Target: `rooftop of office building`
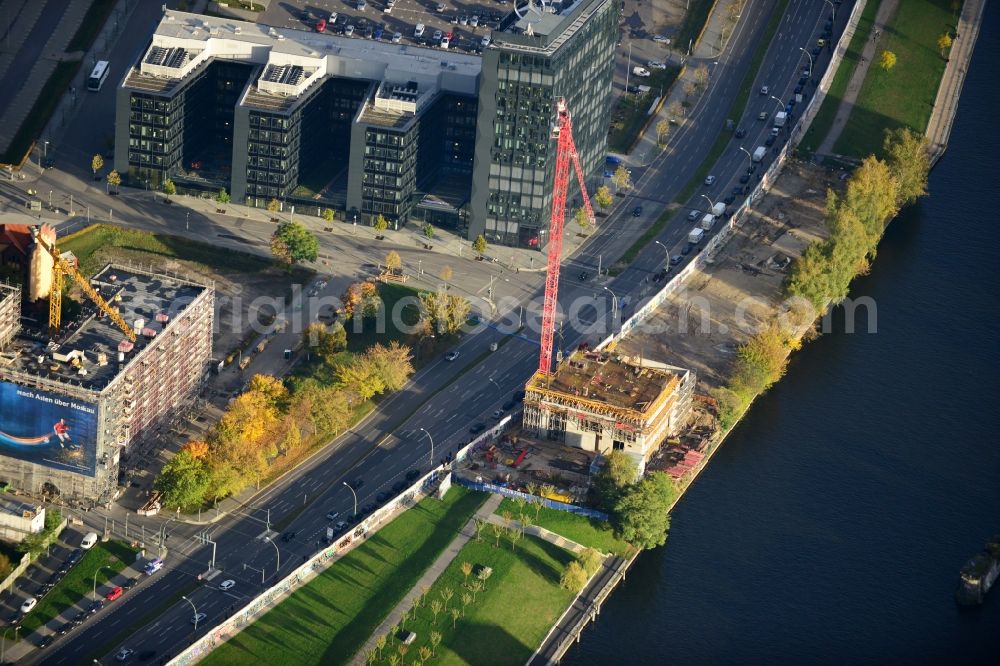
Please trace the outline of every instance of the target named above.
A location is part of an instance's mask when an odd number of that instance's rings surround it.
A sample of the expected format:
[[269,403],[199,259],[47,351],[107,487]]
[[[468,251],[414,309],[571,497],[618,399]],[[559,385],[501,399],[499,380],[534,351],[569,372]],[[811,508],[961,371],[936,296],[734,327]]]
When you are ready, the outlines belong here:
[[87,391],[101,391],[148,346],[172,324],[207,287],[179,278],[151,273],[109,264],[88,282],[110,304],[114,307],[134,331],[136,339],[134,343],[94,304],[84,299],[80,315],[72,320],[63,320],[60,335],[54,340],[46,342],[47,337],[40,331],[25,330],[0,353],[0,376],[17,379],[16,375],[30,375],[53,383],[71,385]]

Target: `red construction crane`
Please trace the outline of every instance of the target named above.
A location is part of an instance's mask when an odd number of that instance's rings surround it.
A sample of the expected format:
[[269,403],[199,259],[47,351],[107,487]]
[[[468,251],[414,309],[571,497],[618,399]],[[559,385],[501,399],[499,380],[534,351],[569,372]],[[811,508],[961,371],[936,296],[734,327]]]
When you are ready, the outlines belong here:
[[558,289],[570,161],[572,161],[589,221],[593,226],[595,218],[585,184],[583,174],[573,138],[571,119],[563,97],[555,101],[557,118],[551,134],[557,141],[556,160],[552,206],[541,336],[541,348],[539,362],[539,374],[547,375],[552,372],[552,352]]

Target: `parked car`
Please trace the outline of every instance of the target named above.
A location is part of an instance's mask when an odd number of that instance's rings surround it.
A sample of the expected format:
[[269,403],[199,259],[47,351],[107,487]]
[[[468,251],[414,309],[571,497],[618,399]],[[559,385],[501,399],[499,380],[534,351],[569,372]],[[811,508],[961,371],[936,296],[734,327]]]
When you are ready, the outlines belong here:
[[493,412],[492,417],[497,420],[501,419],[503,417],[504,411],[503,409],[498,409]]
[[477,435],[481,433],[486,430],[486,425],[480,422],[475,424],[470,428],[469,432],[473,435]]
[[669,45],[671,40],[664,36],[658,34],[653,36],[653,42],[660,44]]
[[391,497],[391,493],[387,492],[388,491],[383,491],[378,494],[376,498],[376,502],[380,504],[384,503],[386,501]]
[[673,255],[670,259],[670,265],[673,266],[679,265],[683,260],[683,257],[680,255]]
[[341,520],[334,525],[334,532],[337,534],[343,533],[347,529],[349,525],[346,520]]
[[773,135],[766,138],[765,143],[764,141],[765,146],[769,147],[773,145],[775,142],[775,135],[774,137]]
[[103,600],[98,599],[94,601],[88,606],[87,611],[88,615],[94,615],[103,608],[104,604]]
[[667,67],[665,63],[660,61],[654,61],[656,60],[647,62],[647,68],[652,69],[656,69],[663,70]]
[[44,649],[51,645],[54,640],[53,636],[51,634],[45,636],[40,639],[36,645],[40,649]]
[[421,470],[417,469],[412,469],[407,471],[405,478],[408,481],[413,481],[421,475]]
[[124,590],[129,590],[133,588],[138,582],[138,578],[133,577],[128,579],[123,585]]
[[20,607],[20,612],[25,614],[29,612],[34,609],[37,604],[37,599],[34,597],[27,597]]
[[98,539],[98,535],[94,532],[89,532],[82,539],[80,547],[84,550],[88,550],[96,544]]
[[157,558],[152,560],[145,566],[144,571],[145,575],[150,575],[154,574],[160,570],[164,566],[164,562],[161,558]]
[[408,484],[404,481],[399,481],[392,485],[392,491],[397,494],[400,493],[407,488]]
[[116,586],[106,594],[106,600],[110,602],[116,600],[122,596],[124,592],[124,588],[120,586]]

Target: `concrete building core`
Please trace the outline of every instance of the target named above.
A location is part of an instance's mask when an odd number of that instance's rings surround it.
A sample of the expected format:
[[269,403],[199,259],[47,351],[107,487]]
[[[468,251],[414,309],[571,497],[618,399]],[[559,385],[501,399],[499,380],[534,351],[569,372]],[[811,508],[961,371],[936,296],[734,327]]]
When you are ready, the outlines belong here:
[[[133,267],[108,265],[90,280],[90,285],[134,327],[136,342],[129,340],[95,304],[85,302],[78,319],[63,322],[63,335],[52,341],[36,332],[23,331],[0,346],[0,481],[32,495],[58,496],[99,503],[111,502],[117,487],[120,456],[144,431],[168,417],[193,396],[209,373],[214,319],[214,288],[181,278],[150,273]],[[8,301],[20,301],[20,296],[8,288],[0,290],[0,330],[2,334]]]
[[569,446],[605,454],[621,449],[635,461],[639,474],[664,438],[676,435],[685,424],[689,415],[696,378],[692,371],[599,351],[578,350],[558,365],[552,376],[536,374],[525,387],[523,428],[538,437],[562,442]]
[[455,25],[450,33],[416,26],[440,24],[441,15],[428,9],[428,18],[391,16],[396,33],[379,29],[388,19],[372,8],[373,20],[343,13],[322,33],[165,10],[148,47],[126,73],[117,92],[115,167],[131,184],[159,187],[167,178],[184,190],[228,190],[234,203],[263,207],[273,199],[311,212],[327,206],[339,212],[342,220],[369,224],[381,214],[397,229],[412,221],[448,228],[471,240],[482,234],[492,243],[541,249],[547,242],[556,143],[551,137],[555,97],[564,97],[574,118],[574,135],[582,167],[594,186],[603,172],[620,4],[615,0],[575,0],[523,4],[510,5],[473,28]]

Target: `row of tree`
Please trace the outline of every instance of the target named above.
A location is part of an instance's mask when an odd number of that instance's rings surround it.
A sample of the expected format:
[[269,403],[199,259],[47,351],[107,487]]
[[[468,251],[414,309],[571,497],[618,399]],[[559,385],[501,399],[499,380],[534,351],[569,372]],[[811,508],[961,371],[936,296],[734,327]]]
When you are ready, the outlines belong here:
[[331,369],[330,381],[320,381],[312,377],[302,378],[287,384],[272,376],[255,374],[246,390],[234,399],[207,438],[188,442],[164,467],[154,484],[162,493],[165,507],[195,508],[239,492],[261,481],[277,463],[297,460],[318,439],[339,435],[350,425],[353,411],[363,402],[378,394],[399,390],[413,372],[409,348],[393,342],[386,346],[377,343],[361,355],[342,353],[347,341],[342,327],[328,331],[309,330],[307,334],[322,335],[320,346]]
[[636,480],[637,470],[635,463],[622,451],[612,451],[607,457],[604,465],[595,475],[593,486],[596,501],[610,516],[616,531],[621,538],[637,548],[648,549],[664,545],[669,527],[669,510],[679,491],[675,481],[667,474],[660,472],[651,472]]
[[839,303],[847,296],[851,279],[867,271],[887,224],[902,207],[925,195],[930,162],[927,144],[924,137],[904,128],[887,133],[884,145],[885,160],[869,155],[849,178],[843,197],[828,191],[826,210],[826,223],[830,231],[829,239],[813,243],[793,265],[785,285],[786,295],[805,299],[822,313],[831,303]]

